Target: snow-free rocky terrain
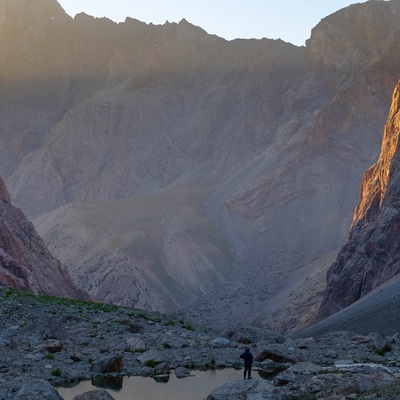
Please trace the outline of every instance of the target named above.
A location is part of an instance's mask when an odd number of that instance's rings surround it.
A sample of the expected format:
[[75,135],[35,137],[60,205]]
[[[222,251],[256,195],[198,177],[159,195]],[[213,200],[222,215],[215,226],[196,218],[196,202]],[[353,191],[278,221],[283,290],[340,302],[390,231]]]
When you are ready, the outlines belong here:
[[[160,314],[109,305],[72,300],[17,291],[6,287],[0,287],[0,396],[1,400],[61,399],[56,389],[58,385],[79,380],[89,380],[101,382],[101,378],[141,375],[165,381],[172,372],[183,379],[191,370],[234,367],[239,369],[242,365],[239,355],[247,345],[255,355],[254,374],[266,379],[241,380],[242,373],[238,370],[238,380],[217,388],[208,396],[208,400],[257,399],[338,399],[397,399],[400,394],[400,335],[385,336],[380,333],[361,334],[342,331],[313,337],[290,338],[271,332],[248,328],[219,332]],[[113,399],[100,387],[94,392],[78,396],[74,399]]]

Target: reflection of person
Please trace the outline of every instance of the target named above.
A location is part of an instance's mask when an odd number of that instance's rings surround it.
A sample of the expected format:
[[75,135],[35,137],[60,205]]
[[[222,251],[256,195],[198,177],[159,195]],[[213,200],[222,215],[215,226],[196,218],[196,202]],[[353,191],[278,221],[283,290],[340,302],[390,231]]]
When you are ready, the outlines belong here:
[[244,362],[244,379],[246,379],[246,372],[247,374],[248,379],[251,379],[251,372],[253,360],[253,356],[249,349],[250,348],[246,348],[244,353],[241,354],[240,357]]

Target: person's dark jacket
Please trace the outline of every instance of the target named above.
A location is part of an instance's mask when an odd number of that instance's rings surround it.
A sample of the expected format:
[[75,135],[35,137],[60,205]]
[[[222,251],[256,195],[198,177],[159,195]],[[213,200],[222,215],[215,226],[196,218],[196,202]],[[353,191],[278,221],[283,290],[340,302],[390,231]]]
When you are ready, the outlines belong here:
[[244,364],[247,366],[251,366],[253,362],[253,356],[249,349],[246,349],[246,351],[240,355],[240,358],[244,360]]

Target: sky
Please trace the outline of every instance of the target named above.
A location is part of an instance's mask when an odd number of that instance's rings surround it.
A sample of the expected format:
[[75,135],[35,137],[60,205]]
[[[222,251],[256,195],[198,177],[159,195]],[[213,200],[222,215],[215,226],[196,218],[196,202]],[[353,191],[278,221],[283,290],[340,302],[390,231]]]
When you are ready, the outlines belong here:
[[184,18],[192,24],[201,27],[210,34],[214,34],[229,40],[237,38],[257,38],[280,39],[299,46],[304,45],[306,40],[310,37],[312,28],[323,18],[351,4],[366,2],[363,0],[223,0],[58,0],[65,11],[72,17],[81,12],[97,17],[106,17],[116,22],[123,22],[127,16],[148,23],[163,24],[167,21],[172,22],[178,22]]

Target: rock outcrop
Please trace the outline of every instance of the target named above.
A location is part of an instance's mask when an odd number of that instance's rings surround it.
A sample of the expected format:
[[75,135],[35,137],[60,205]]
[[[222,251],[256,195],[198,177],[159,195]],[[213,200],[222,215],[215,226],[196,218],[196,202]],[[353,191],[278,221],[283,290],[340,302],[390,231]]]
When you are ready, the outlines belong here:
[[8,285],[16,288],[30,291],[36,293],[43,293],[81,299],[89,297],[75,287],[69,274],[59,261],[51,255],[43,241],[37,233],[32,223],[27,220],[23,212],[12,205],[10,197],[3,181],[0,177],[0,284]]
[[188,308],[187,316],[220,324],[242,319],[287,330],[306,322],[319,304],[323,272],[332,263],[331,256],[344,243],[357,199],[362,173],[377,159],[391,92],[400,75],[400,47],[398,39],[399,1],[358,3],[323,19],[314,29],[306,47],[297,47],[279,40],[222,40],[185,21],[154,26],[129,18],[121,24],[80,14],[70,19],[55,0],[1,0],[0,111],[0,169],[14,201],[33,221],[54,255],[62,261],[76,281],[94,296],[109,302],[167,311]]
[[400,81],[393,93],[392,104],[385,127],[381,151],[378,161],[366,171],[363,178],[359,203],[356,209],[348,241],[339,254],[337,259],[328,271],[327,286],[319,313],[320,317],[328,316],[351,304],[400,272],[400,205],[399,201],[400,183],[400,148],[399,144],[400,130]]

